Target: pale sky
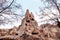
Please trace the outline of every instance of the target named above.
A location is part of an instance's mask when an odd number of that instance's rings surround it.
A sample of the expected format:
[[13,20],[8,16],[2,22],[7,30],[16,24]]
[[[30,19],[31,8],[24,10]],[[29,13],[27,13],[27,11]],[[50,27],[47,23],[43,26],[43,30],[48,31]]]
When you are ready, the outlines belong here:
[[39,6],[42,5],[41,1],[39,0],[17,0],[17,2],[19,2],[21,4],[24,11],[27,9],[28,9],[33,12],[39,12]]
[[[20,14],[21,13],[21,15],[25,14],[26,9],[28,9],[35,14],[36,11],[38,13],[39,12],[39,6],[41,5],[41,1],[40,0],[37,1],[37,0],[15,0],[16,3],[15,4],[20,4],[22,6],[24,13],[22,14],[19,9],[15,9],[14,6],[13,8],[12,11],[16,11],[16,13]],[[11,28],[11,25],[10,24],[8,25],[6,24],[6,27],[4,27],[4,25],[3,26],[1,25],[1,27],[0,28]],[[11,3],[12,0],[8,0],[8,2],[7,5],[9,5]],[[17,24],[14,22],[15,23],[14,25],[19,25],[19,24]],[[37,17],[34,15],[35,17]],[[22,22],[19,20],[20,22]],[[8,26],[10,26],[8,27]],[[10,16],[9,17],[10,17]],[[37,18],[36,18],[37,19]]]
[[[45,6],[45,3],[42,3],[41,0],[15,0],[16,4],[17,4],[17,3],[21,5],[24,12],[23,14],[22,14],[19,9],[16,9],[13,7],[14,10],[13,11],[15,10],[16,12],[16,13],[20,14],[21,13],[21,15],[25,14],[26,9],[29,9],[31,13],[32,12],[33,13],[37,22],[41,21],[43,19],[40,20],[39,16],[40,18],[40,16],[35,15],[38,14],[42,14],[38,11],[40,11],[39,7],[42,8]],[[1,26],[0,27],[0,28],[11,28],[11,26],[9,25],[5,26],[7,27]],[[15,25],[18,25],[20,24],[18,23],[19,24],[15,24],[18,22],[15,23],[14,21]],[[20,23],[21,23],[21,21],[19,19]],[[58,1],[59,3],[60,1],[60,0]],[[10,4],[9,1],[8,3]],[[8,0],[10,1],[12,0]],[[40,24],[39,22],[38,24]],[[55,9],[55,8],[54,7],[54,9]],[[44,15],[44,17],[45,17],[45,16]],[[46,16],[46,18],[47,18],[47,17]],[[44,21],[44,23],[45,23],[45,22]],[[8,27],[8,26],[9,26],[10,27]],[[14,27],[14,26],[13,25],[13,27]]]
[[[39,6],[42,7],[44,6],[44,3],[41,2],[41,0],[16,0],[17,2],[21,4],[24,11],[27,9],[31,10],[30,11],[39,13]],[[57,1],[60,2],[60,0]]]

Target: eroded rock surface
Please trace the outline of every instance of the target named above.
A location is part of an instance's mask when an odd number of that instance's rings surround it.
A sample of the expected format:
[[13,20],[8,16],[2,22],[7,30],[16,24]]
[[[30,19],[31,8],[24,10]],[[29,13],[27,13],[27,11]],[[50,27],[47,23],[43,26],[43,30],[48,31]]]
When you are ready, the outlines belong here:
[[29,10],[26,10],[26,12],[25,16],[22,21],[21,26],[20,24],[18,28],[16,27],[15,27],[11,29],[0,29],[0,40],[60,40],[60,29],[57,25],[45,24],[44,24],[39,27],[35,19],[34,18],[33,13],[32,15],[32,11],[30,14]]

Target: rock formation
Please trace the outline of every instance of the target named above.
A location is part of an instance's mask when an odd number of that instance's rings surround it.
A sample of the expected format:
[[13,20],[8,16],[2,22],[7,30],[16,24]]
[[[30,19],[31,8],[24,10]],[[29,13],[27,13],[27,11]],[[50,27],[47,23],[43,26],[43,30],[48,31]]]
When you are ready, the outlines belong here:
[[38,25],[34,18],[33,14],[28,12],[30,11],[28,10],[27,9],[25,16],[25,18],[23,18],[21,25],[20,24],[18,28],[15,27],[11,29],[0,29],[0,39],[10,38],[11,39],[16,39],[23,35],[25,33],[28,35],[38,34],[39,32],[34,33],[36,32],[34,31],[38,31],[37,30]]
[[39,27],[36,21],[35,20],[33,15],[32,12],[30,14],[29,10],[26,10],[26,12],[25,16],[22,21],[21,26],[20,24],[18,28],[16,27],[15,27],[11,29],[0,29],[0,40],[60,40],[60,27],[59,29],[57,25],[45,24],[44,24]]

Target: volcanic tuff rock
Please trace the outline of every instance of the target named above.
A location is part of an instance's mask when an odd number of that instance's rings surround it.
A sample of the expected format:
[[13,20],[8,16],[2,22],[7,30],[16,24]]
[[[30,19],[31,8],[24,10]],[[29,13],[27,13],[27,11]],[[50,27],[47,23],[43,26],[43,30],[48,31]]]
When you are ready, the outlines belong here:
[[18,26],[20,27],[15,27],[11,29],[0,29],[0,40],[60,40],[60,27],[59,29],[57,25],[45,24],[44,24],[39,27],[36,21],[35,20],[33,15],[32,12],[30,14],[29,10],[26,10],[26,12],[25,16],[22,21],[21,25]]

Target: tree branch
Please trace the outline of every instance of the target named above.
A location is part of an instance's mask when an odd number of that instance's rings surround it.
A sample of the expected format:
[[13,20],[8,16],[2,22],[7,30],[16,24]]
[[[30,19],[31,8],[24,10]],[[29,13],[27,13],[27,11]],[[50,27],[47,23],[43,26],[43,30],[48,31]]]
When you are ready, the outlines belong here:
[[5,8],[1,11],[0,12],[1,13],[8,8],[13,4],[14,0],[13,0],[8,7]]

